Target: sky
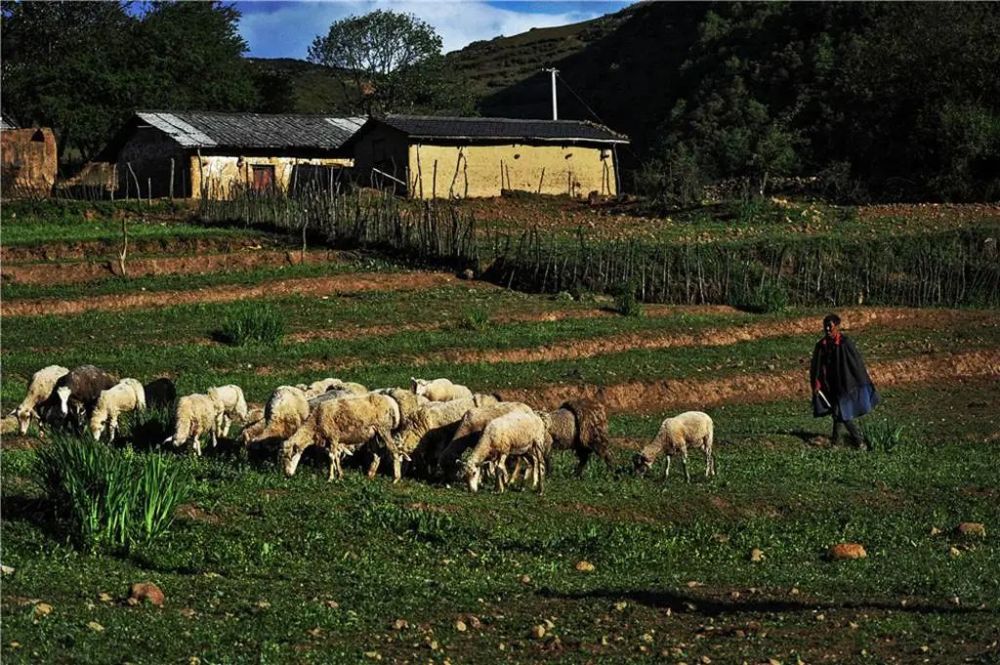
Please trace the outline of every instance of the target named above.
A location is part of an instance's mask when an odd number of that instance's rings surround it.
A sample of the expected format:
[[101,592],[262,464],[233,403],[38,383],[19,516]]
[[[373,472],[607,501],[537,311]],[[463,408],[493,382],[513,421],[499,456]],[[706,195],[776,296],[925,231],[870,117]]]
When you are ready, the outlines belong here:
[[325,34],[333,21],[350,16],[364,14],[377,9],[389,9],[413,14],[432,25],[443,39],[444,52],[460,49],[474,41],[491,39],[500,35],[509,36],[537,28],[580,22],[619,10],[632,3],[624,0],[578,1],[425,0],[356,0],[300,1],[244,1],[233,2],[242,13],[240,32],[249,45],[249,56],[269,58],[286,57],[305,59],[310,44],[317,35]]

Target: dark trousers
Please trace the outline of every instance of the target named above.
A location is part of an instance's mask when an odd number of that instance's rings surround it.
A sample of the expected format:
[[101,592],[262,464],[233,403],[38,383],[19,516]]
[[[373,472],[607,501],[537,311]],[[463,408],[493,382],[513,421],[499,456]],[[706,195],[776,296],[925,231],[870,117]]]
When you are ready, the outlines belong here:
[[843,429],[846,428],[856,446],[864,448],[865,446],[863,435],[853,420],[846,421],[841,418],[839,408],[835,407],[833,415],[833,429],[831,438],[833,445],[838,445]]

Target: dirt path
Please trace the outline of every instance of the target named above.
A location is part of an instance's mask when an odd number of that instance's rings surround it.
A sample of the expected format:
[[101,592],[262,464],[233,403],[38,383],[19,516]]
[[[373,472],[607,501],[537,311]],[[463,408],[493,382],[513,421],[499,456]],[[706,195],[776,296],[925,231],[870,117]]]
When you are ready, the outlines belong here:
[[[395,273],[355,273],[325,277],[278,280],[255,286],[234,285],[184,291],[117,294],[62,301],[30,300],[4,303],[2,311],[3,316],[48,315],[74,314],[94,310],[109,310],[113,311],[137,308],[163,307],[189,303],[225,302],[288,295],[314,295],[319,296],[378,290],[407,290],[426,289],[454,283],[458,279],[449,273],[417,272]],[[484,283],[474,282],[478,287],[487,288]]]
[[[331,250],[307,251],[304,256],[298,251],[253,250],[246,248],[234,253],[128,259],[126,265],[129,277],[141,277],[161,275],[200,274],[290,265],[331,263],[338,260],[337,253]],[[2,280],[22,284],[72,284],[89,282],[122,275],[117,259],[67,263],[48,263],[4,264],[2,270]]]
[[[649,382],[633,382],[607,386],[554,384],[526,389],[501,390],[503,399],[528,402],[537,408],[554,409],[570,398],[588,397],[602,400],[611,412],[655,412],[688,408],[707,408],[725,403],[759,403],[795,398],[810,399],[806,369],[798,369],[783,372],[747,374],[707,380],[690,379]],[[869,364],[869,369],[875,384],[880,387],[895,386],[933,381],[951,381],[965,377],[1000,377],[1000,350],[990,350],[912,357]]]

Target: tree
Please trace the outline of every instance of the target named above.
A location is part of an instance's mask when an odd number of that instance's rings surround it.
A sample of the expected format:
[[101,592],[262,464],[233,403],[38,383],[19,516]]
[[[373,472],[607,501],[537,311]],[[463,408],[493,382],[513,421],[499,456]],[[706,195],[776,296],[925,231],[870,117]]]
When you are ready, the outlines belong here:
[[419,83],[424,73],[422,65],[429,64],[441,53],[442,41],[431,25],[412,15],[386,10],[377,10],[366,15],[346,18],[333,23],[326,36],[317,36],[309,49],[309,60],[344,72],[347,76],[337,78],[350,88],[348,95],[359,110],[367,114],[390,112],[411,103],[419,89]]

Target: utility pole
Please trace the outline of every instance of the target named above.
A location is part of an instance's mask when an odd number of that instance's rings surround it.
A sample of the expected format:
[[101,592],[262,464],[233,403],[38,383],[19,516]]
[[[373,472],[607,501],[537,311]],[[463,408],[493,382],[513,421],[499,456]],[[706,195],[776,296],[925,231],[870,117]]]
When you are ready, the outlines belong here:
[[552,107],[552,120],[558,120],[556,83],[556,76],[559,70],[555,68],[549,68],[541,70],[551,72],[551,85]]

